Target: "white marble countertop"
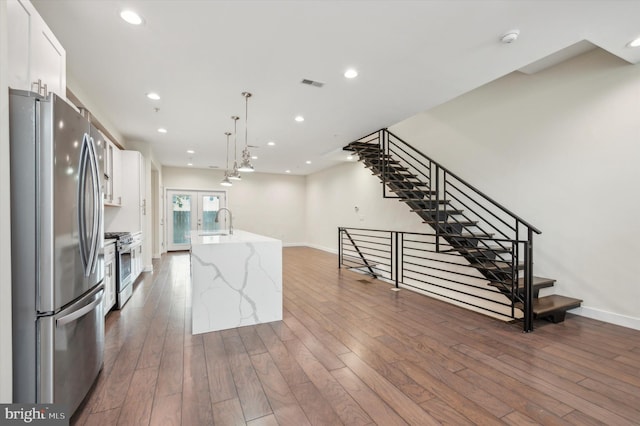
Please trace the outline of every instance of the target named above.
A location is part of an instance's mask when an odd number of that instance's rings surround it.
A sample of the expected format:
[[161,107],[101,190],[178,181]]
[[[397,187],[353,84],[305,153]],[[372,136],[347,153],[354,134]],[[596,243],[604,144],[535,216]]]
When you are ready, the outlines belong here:
[[191,244],[194,245],[219,244],[238,243],[261,242],[274,242],[279,240],[269,237],[241,230],[234,229],[232,236],[225,230],[209,232],[195,231],[191,231]]

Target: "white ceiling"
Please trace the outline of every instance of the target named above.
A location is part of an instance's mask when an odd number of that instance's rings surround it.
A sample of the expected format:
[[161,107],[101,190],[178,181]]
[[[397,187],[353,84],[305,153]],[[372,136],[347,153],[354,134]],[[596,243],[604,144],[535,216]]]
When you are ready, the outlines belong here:
[[[148,141],[161,165],[185,167],[190,160],[195,167],[225,166],[225,131],[233,131],[231,115],[238,115],[238,146],[244,145],[244,90],[254,93],[249,103],[249,144],[256,145],[254,166],[260,172],[306,174],[325,168],[345,157],[340,147],[379,128],[389,126],[585,40],[633,64],[640,62],[640,48],[626,48],[626,43],[640,35],[640,0],[574,1],[454,1],[329,1],[83,0],[31,0],[66,49],[70,88],[82,92],[127,141]],[[134,9],[145,19],[145,25],[134,28],[118,17],[122,8]],[[511,29],[520,29],[520,38],[510,45],[499,42],[500,36]],[[360,75],[351,81],[342,76],[347,67],[355,67]],[[326,83],[322,88],[302,85],[302,78]],[[163,99],[153,102],[144,96],[146,92],[157,91]],[[305,115],[303,124],[293,121],[297,114]],[[169,129],[165,136],[156,132],[158,126]],[[275,147],[265,145],[271,140],[277,143]]]

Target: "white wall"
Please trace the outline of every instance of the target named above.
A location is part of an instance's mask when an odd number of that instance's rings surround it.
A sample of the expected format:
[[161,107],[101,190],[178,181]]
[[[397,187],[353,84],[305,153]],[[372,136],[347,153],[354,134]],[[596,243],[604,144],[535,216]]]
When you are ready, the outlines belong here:
[[202,190],[228,190],[228,207],[232,210],[234,227],[240,229],[280,239],[286,244],[292,245],[304,243],[305,231],[305,177],[297,176],[260,173],[243,174],[243,180],[228,188],[218,185],[223,177],[224,171],[186,168],[162,167],[163,186],[167,189]]
[[577,313],[640,329],[640,202],[638,187],[640,180],[640,66],[633,66],[598,49],[534,75],[512,74],[389,128],[395,133],[542,230],[543,234],[534,239],[534,274],[558,279],[554,292],[584,299],[583,307]]
[[374,175],[359,162],[347,162],[307,176],[306,199],[306,215],[307,241],[309,245],[329,251],[337,252],[337,230],[338,226],[351,227],[385,229],[402,231],[431,232],[431,228],[424,224],[419,216],[411,212],[408,206],[395,199],[383,199],[382,194],[382,185],[378,177]]
[[12,399],[12,364],[11,301],[11,262],[10,203],[9,146],[8,113],[8,86],[7,75],[8,71],[7,10],[7,5],[5,1],[0,1],[0,403],[10,403]]

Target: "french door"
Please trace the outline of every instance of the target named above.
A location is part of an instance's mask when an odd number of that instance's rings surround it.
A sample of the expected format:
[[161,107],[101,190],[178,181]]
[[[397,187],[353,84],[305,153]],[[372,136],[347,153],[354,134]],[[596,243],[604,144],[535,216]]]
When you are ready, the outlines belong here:
[[219,209],[226,207],[226,193],[222,191],[191,191],[167,190],[168,228],[167,249],[170,251],[190,249],[190,231],[215,231],[219,229],[224,229],[228,226],[226,222],[228,215],[221,215],[219,223],[214,220]]

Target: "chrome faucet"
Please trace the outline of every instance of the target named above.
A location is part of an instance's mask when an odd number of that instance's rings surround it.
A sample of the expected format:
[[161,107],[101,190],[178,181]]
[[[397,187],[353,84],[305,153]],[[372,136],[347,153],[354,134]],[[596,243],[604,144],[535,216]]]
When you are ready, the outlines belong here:
[[233,235],[233,227],[232,214],[231,210],[230,210],[226,208],[220,208],[216,213],[215,220],[213,220],[217,223],[219,223],[219,215],[221,211],[225,210],[228,212],[229,216],[229,234],[232,235]]

